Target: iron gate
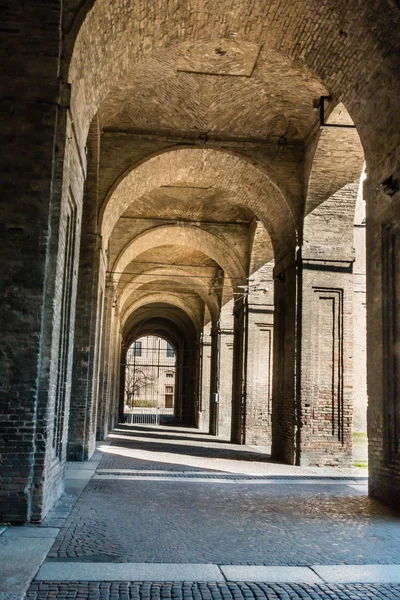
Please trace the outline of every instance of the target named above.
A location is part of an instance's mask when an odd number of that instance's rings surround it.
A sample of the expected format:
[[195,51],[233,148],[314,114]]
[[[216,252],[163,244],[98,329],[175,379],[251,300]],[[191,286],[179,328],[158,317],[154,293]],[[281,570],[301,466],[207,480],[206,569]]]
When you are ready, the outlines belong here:
[[173,420],[175,415],[176,399],[179,392],[177,378],[176,356],[174,348],[164,339],[156,336],[146,336],[138,339],[131,345],[126,355],[125,374],[124,417],[127,424],[151,424],[158,425],[162,421]]

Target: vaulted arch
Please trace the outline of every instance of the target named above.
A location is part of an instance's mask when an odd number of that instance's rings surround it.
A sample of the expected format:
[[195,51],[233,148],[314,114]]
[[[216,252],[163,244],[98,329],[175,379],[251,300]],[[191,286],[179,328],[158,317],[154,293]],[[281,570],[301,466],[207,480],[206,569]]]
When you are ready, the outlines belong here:
[[[177,345],[181,339],[188,340],[196,336],[196,332],[194,324],[189,315],[176,305],[155,302],[144,304],[135,310],[126,321],[123,330],[123,338],[126,345],[130,345],[135,336],[141,335],[145,335],[164,331],[168,333]],[[163,310],[167,307],[167,311]]]
[[[364,146],[368,145],[368,153],[374,160],[382,149],[380,142],[374,150],[370,141],[370,122],[374,109],[383,101],[387,108],[373,125],[376,137],[384,136],[387,149],[396,147],[400,128],[393,126],[390,107],[396,102],[388,99],[383,91],[388,80],[392,83],[393,99],[397,98],[393,85],[398,91],[396,48],[399,42],[398,28],[392,27],[399,17],[398,8],[391,2],[383,0],[373,4],[335,0],[323,6],[316,1],[301,0],[294,11],[290,2],[272,6],[264,0],[253,2],[244,1],[233,5],[230,0],[202,9],[195,0],[185,3],[172,2],[161,5],[139,5],[134,1],[109,3],[105,0],[87,1],[77,16],[75,26],[70,24],[66,37],[67,66],[73,52],[68,75],[73,89],[72,105],[74,113],[79,113],[79,126],[84,140],[91,119],[111,88],[130,75],[133,66],[153,54],[180,44],[188,44],[190,50],[205,39],[216,47],[224,40],[254,45],[253,54],[264,45],[274,49],[291,62],[293,70],[302,71],[306,77],[310,73],[324,82],[330,92],[343,99],[361,134]],[[107,43],[102,43],[102,37],[108,29],[114,33],[107,37]],[[72,14],[66,13],[70,23]],[[364,99],[360,103],[360,89]],[[391,31],[390,40],[385,31]],[[97,60],[91,61],[94,52]],[[212,30],[214,40],[209,39]],[[196,71],[202,71],[200,64]]]
[[179,288],[189,289],[196,293],[203,301],[208,308],[212,316],[216,318],[219,308],[219,303],[217,295],[210,294],[210,285],[208,281],[196,276],[194,270],[190,271],[183,269],[169,267],[165,268],[152,269],[144,272],[127,283],[125,288],[121,295],[120,300],[121,312],[124,313],[128,305],[130,297],[136,292],[140,292],[143,287],[150,291],[153,285],[165,286],[166,283],[172,282]]
[[139,308],[146,305],[160,303],[178,308],[189,316],[195,326],[196,330],[200,332],[203,324],[199,314],[196,310],[187,304],[179,293],[165,292],[156,292],[152,294],[145,293],[131,304],[126,312],[122,321],[122,327],[124,327],[130,316],[134,314]]
[[[323,128],[317,133],[313,142],[309,147],[306,158],[305,205],[305,215],[307,215],[344,186],[359,180],[364,162],[364,153],[358,133],[348,113],[343,104],[338,104],[331,111],[326,121],[328,125],[335,126]],[[342,129],[340,125],[346,125]]]
[[203,251],[220,265],[224,271],[227,278],[240,279],[244,279],[246,275],[245,267],[241,263],[240,259],[232,248],[224,241],[218,237],[201,228],[182,224],[174,226],[162,226],[151,229],[133,239],[132,242],[125,247],[117,259],[113,268],[115,281],[118,284],[122,274],[132,261],[147,250],[168,245],[174,245],[187,247]]
[[271,236],[276,252],[284,252],[286,248],[294,243],[296,238],[295,219],[293,215],[295,210],[294,201],[290,202],[278,187],[277,181],[272,181],[272,175],[262,171],[241,156],[213,149],[190,149],[184,148],[163,153],[147,160],[124,176],[111,192],[107,201],[102,207],[101,218],[103,239],[107,241],[120,215],[137,199],[154,189],[183,186],[205,188],[215,188],[229,195],[235,203],[248,207],[264,224]]

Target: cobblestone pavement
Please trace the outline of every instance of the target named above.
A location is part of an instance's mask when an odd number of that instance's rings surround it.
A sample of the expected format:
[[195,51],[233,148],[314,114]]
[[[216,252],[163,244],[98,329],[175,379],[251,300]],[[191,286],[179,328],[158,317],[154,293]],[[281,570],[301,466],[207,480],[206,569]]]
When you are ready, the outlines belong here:
[[370,499],[366,495],[345,485],[292,485],[244,484],[236,485],[210,482],[161,481],[144,481],[92,480],[67,521],[49,556],[62,558],[114,562],[142,562],[295,565],[327,564],[400,563],[399,519],[388,509]]
[[347,585],[323,585],[232,583],[181,583],[103,582],[43,582],[37,583],[33,582],[26,595],[27,600],[76,600],[80,599],[95,600],[159,600],[163,599],[180,600],[260,600],[264,599],[279,600],[373,600],[377,599],[388,600],[400,599],[400,585],[363,585],[359,584]]
[[[225,440],[202,434],[198,430],[174,427],[157,427],[136,425],[132,427],[126,426],[119,426],[113,434],[111,447],[106,448],[98,469],[149,469],[173,471],[178,470],[210,470],[236,473],[259,474],[319,474],[324,473],[328,474],[337,473],[336,468],[319,469],[296,467],[275,462],[265,453],[265,449],[259,446],[255,447],[234,445]],[[363,476],[367,475],[365,469],[341,470],[342,474],[357,474]]]
[[[322,564],[400,563],[399,514],[368,498],[363,487],[340,484],[333,485],[294,481],[281,484],[218,482],[211,480],[190,482],[178,477],[175,481],[137,480],[119,480],[117,475],[109,480],[94,479],[89,483],[62,529],[49,555],[52,560],[73,560],[98,562],[251,564],[304,566]],[[200,464],[206,465],[205,471],[209,476],[214,465],[213,460],[234,463],[237,472],[237,463],[225,455],[228,451],[241,456],[241,464],[251,465],[247,472],[262,464],[263,470],[256,473],[269,473],[264,454],[248,448],[228,448],[214,441],[205,444],[200,435],[198,442],[187,438],[194,437],[193,432],[170,434],[171,439],[153,441],[152,435],[159,436],[163,433],[138,428],[137,432],[149,436],[130,439],[131,429],[117,437],[101,461],[98,470],[113,468],[120,469],[160,469],[177,470],[177,465],[169,460],[170,455],[177,456],[177,449],[182,452],[179,465],[182,471],[183,448],[188,448],[199,457],[209,454]],[[136,453],[146,445],[145,468]],[[132,456],[117,454],[121,449],[133,452]],[[299,469],[300,474],[311,472]]]
[[159,428],[142,426],[128,427],[121,426],[114,432],[112,444],[104,454],[98,469],[108,469],[112,468],[174,471],[178,470],[195,471],[201,470],[208,471],[224,470],[243,471],[243,462],[245,472],[250,466],[257,471],[268,467],[269,457],[260,450],[254,450],[244,446],[236,446],[214,437],[200,434],[195,430],[186,430],[182,428]]

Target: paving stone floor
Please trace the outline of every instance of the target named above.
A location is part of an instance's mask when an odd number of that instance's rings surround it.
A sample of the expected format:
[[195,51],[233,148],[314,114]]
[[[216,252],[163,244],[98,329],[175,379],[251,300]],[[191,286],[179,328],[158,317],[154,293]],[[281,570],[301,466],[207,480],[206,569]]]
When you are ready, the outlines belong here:
[[[133,427],[125,426],[119,426],[113,434],[112,443],[105,451],[98,469],[121,468],[125,469],[162,470],[172,471],[186,469],[184,470],[221,471],[235,473],[268,474],[307,474],[320,472],[335,473],[335,469],[318,469],[295,467],[275,462],[266,453],[266,449],[260,446],[254,447],[234,445],[229,443],[225,440],[202,434],[198,430],[179,427],[160,427],[137,425]],[[356,472],[360,475],[366,476],[365,469],[342,470],[343,474]]]
[[377,599],[388,600],[400,599],[400,585],[365,585],[357,584],[340,585],[271,584],[253,583],[197,583],[193,582],[177,583],[111,582],[75,582],[41,582],[33,583],[28,591],[26,600],[76,600],[80,599],[95,600],[159,600],[163,599],[180,600],[290,600],[373,600]]
[[292,565],[330,564],[400,563],[399,519],[393,512],[368,498],[365,494],[346,485],[289,485],[248,484],[234,485],[225,483],[173,481],[116,481],[91,480],[49,554],[52,558],[105,561],[110,562],[138,562]]
[[[366,493],[365,478],[354,485],[354,477],[364,475],[366,470],[338,472],[332,469],[321,470],[280,465],[270,460],[260,448],[233,446],[192,430],[137,426],[120,428],[113,434],[111,444],[102,448],[103,455],[93,479],[89,482],[69,516],[64,521],[59,534],[47,558],[47,562],[106,563],[187,563],[225,565],[283,565],[300,566],[325,565],[400,564],[400,514],[369,498]],[[64,581],[34,581],[28,591],[26,600],[102,600],[131,599],[156,600],[166,598],[188,600],[314,599],[400,599],[400,585],[379,584],[319,584],[203,583]],[[49,524],[55,518],[50,513]]]
[[[118,471],[107,480],[94,478],[89,483],[62,529],[49,555],[50,559],[107,562],[123,562],[245,564],[305,566],[315,564],[400,563],[399,514],[368,498],[364,487],[323,483],[300,485],[298,481],[288,479],[282,484],[220,482],[213,480],[213,460],[220,465],[222,461],[239,464],[227,456],[240,456],[239,462],[255,463],[257,474],[261,462],[265,474],[269,473],[265,455],[247,448],[212,442],[203,443],[207,436],[194,436],[193,432],[158,431],[128,428],[120,431],[104,454],[96,472],[106,471],[111,463]],[[202,470],[210,479],[206,481],[185,481],[184,477],[171,481],[156,481],[152,475],[156,467],[188,471],[185,465],[168,463],[170,456],[183,455],[188,448],[192,455],[208,456],[200,463],[208,467]],[[138,456],[144,445],[147,453],[145,462],[148,478],[127,480],[119,478],[124,468],[143,472],[144,466]],[[120,448],[133,451],[131,456],[117,454]],[[304,477],[313,471],[301,470],[300,475]]]

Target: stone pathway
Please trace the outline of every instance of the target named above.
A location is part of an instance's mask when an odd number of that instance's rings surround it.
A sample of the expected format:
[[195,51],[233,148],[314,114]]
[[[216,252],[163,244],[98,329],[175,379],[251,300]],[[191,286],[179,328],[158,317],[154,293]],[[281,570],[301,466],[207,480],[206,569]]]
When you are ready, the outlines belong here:
[[[311,598],[315,599],[400,598],[400,515],[367,497],[365,470],[346,470],[300,468],[274,463],[259,448],[239,447],[184,428],[135,426],[119,428],[99,450],[102,456],[90,473],[92,477],[73,507],[64,498],[48,516],[42,526],[60,526],[59,534],[27,594],[29,600],[148,598],[227,600]],[[90,465],[71,465],[68,471],[70,477],[86,479]]]
[[123,428],[113,433],[111,444],[104,448],[102,458],[95,473],[63,527],[49,555],[52,560],[143,563],[243,564],[307,566],[318,564],[400,563],[400,544],[398,540],[398,514],[366,496],[366,479],[357,479],[357,473],[338,478],[338,471],[300,468],[272,463],[260,450],[228,444],[200,434],[194,430],[143,427]]
[[250,564],[307,566],[315,564],[358,564],[369,563],[400,563],[399,521],[395,513],[367,497],[363,485],[358,489],[345,483],[331,485],[324,483],[292,484],[287,480],[281,485],[245,481],[239,485],[232,481],[194,480],[190,481],[177,477],[172,481],[142,480],[120,480],[116,477],[109,481],[92,479],[61,531],[49,555],[56,560],[88,560],[98,562]]
[[240,583],[199,583],[195,582],[175,583],[125,582],[77,582],[33,582],[27,594],[27,600],[76,600],[80,599],[99,600],[159,600],[163,599],[178,600],[283,600],[387,600],[400,599],[400,585],[327,585]]

